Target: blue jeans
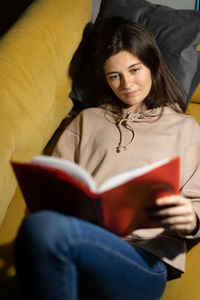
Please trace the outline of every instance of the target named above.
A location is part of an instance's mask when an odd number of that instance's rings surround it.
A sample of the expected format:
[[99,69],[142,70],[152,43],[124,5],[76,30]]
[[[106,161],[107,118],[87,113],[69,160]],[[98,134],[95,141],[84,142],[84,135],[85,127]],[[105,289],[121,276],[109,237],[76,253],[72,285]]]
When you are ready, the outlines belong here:
[[41,211],[30,216],[22,225],[15,243],[15,257],[17,273],[25,299],[44,300],[73,300],[77,299],[90,300],[130,300],[134,299],[139,300],[153,300],[160,299],[164,290],[167,278],[167,273],[166,266],[160,259],[138,247],[133,247],[119,237],[107,231],[100,227],[88,222],[52,211]]

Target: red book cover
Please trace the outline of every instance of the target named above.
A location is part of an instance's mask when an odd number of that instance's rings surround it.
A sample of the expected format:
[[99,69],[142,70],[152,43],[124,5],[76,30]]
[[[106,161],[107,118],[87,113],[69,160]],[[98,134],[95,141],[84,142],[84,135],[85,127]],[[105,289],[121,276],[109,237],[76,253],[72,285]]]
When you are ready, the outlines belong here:
[[38,156],[31,163],[11,162],[29,211],[32,213],[43,209],[54,210],[66,214],[78,217],[95,223],[121,236],[131,233],[134,229],[156,227],[156,224],[152,224],[148,219],[145,212],[146,209],[154,206],[155,194],[158,196],[169,194],[178,194],[180,187],[179,179],[180,159],[177,157],[170,160],[165,160],[142,168],[121,173],[108,180],[100,187],[95,187],[95,182],[89,174],[79,166],[71,162],[58,158],[52,157]]

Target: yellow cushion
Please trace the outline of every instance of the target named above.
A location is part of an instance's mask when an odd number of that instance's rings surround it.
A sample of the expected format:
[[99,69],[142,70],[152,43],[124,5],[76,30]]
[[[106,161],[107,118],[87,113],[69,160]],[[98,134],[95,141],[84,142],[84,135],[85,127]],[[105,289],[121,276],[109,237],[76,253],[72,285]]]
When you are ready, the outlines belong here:
[[[198,103],[200,103],[200,82],[195,92],[192,97],[191,102]],[[197,51],[200,51],[200,45],[197,46]]]
[[192,97],[191,102],[198,103],[200,103],[200,82]]
[[0,289],[7,281],[10,278],[15,274],[15,271],[13,259],[13,242],[15,238],[22,220],[26,215],[26,206],[22,196],[19,187],[16,191],[14,199],[11,202],[8,208],[7,213],[0,228]]
[[180,279],[177,279],[169,281],[167,283],[166,289],[162,298],[162,300],[199,300],[200,297],[199,292],[200,264],[199,256],[200,254],[200,243],[194,247],[188,252],[186,260],[186,273],[184,273]]
[[196,119],[199,124],[200,124],[200,104],[196,103],[193,103],[191,102],[188,107],[187,112],[187,113],[191,115]]
[[25,160],[29,159],[36,154],[40,153],[62,120],[68,113],[71,107],[71,102],[67,96],[71,88],[71,81],[68,74],[69,65],[72,57],[81,39],[83,30],[86,24],[91,18],[91,0],[38,0],[31,5],[16,24],[4,35],[0,42],[0,68],[1,72],[0,83],[0,155],[1,159],[0,164],[0,225],[4,217],[8,206],[15,192],[17,184],[9,163],[11,158]]

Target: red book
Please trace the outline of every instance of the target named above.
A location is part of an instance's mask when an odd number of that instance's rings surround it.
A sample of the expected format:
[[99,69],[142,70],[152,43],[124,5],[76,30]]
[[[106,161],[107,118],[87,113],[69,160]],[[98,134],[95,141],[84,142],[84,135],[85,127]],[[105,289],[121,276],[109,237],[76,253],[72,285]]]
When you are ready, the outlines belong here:
[[156,224],[151,223],[148,219],[145,210],[154,206],[155,198],[162,195],[179,194],[180,188],[179,178],[180,168],[180,161],[179,157],[164,160],[136,169],[127,171],[114,176],[105,181],[101,186],[97,187],[95,182],[88,172],[78,165],[64,159],[47,156],[37,156],[29,163],[11,162],[18,181],[26,202],[28,209],[31,213],[44,209],[53,210],[66,214],[78,217],[95,223],[120,236],[124,236],[130,233],[135,229],[156,227]]

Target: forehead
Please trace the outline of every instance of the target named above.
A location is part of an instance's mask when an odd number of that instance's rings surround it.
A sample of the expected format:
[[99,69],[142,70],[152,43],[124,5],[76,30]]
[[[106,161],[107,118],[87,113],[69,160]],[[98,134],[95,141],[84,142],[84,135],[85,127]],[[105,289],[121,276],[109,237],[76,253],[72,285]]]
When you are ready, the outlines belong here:
[[118,53],[117,54],[112,56],[108,58],[104,64],[104,70],[107,71],[111,69],[113,70],[124,69],[128,68],[133,65],[136,64],[141,63],[137,57],[131,53],[127,51],[122,51]]

